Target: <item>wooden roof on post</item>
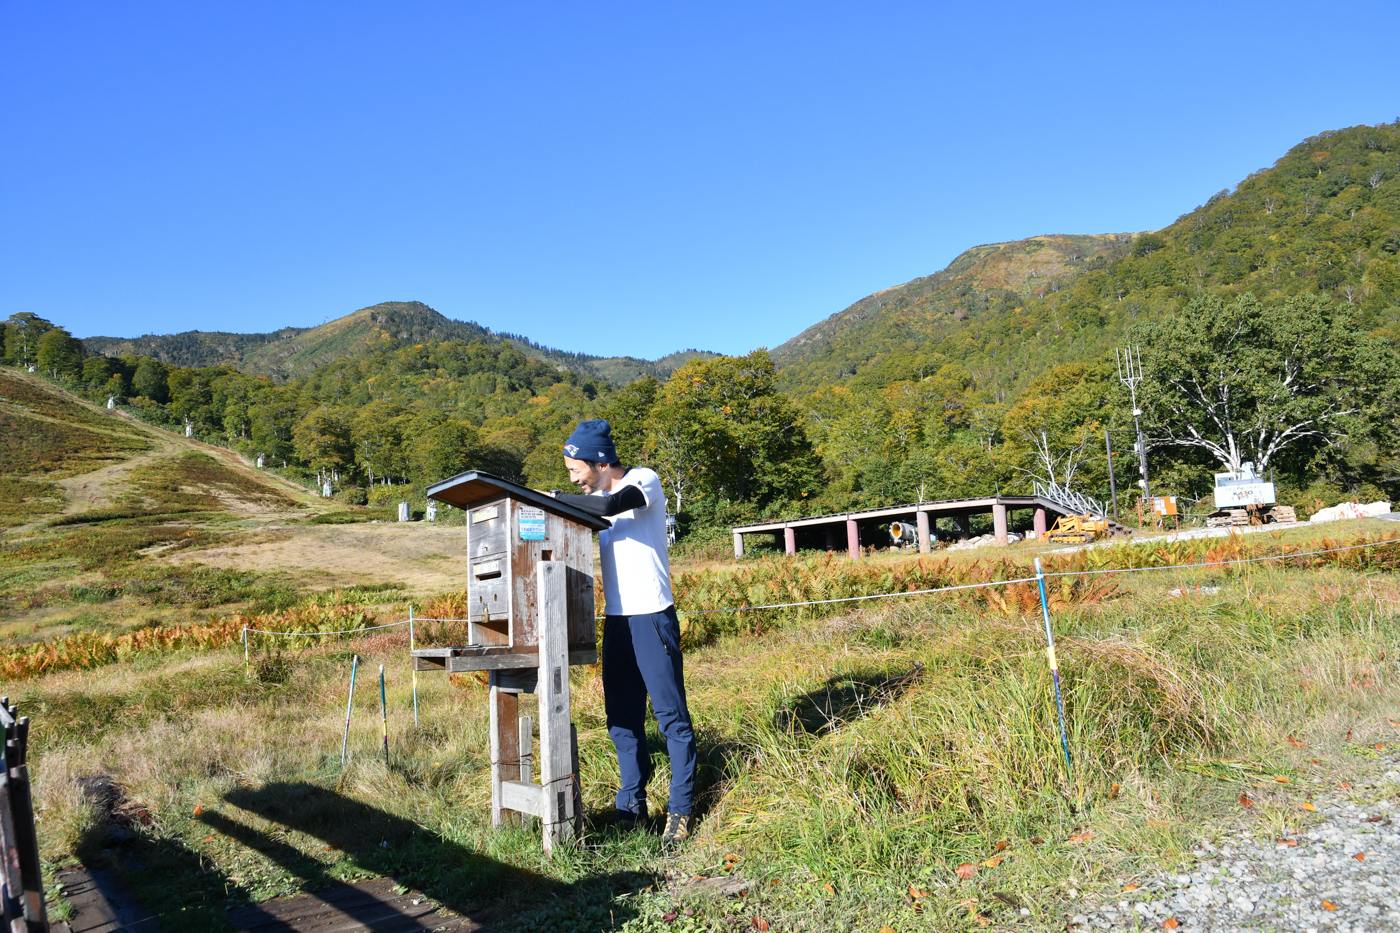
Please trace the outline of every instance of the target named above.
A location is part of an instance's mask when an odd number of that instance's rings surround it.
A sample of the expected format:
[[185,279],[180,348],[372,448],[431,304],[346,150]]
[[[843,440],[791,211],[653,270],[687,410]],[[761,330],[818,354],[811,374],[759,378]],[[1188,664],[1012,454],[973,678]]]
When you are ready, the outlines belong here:
[[595,531],[607,528],[611,525],[606,519],[586,513],[547,494],[479,470],[465,472],[430,485],[427,490],[428,498],[466,510],[479,503],[507,496],[557,515]]

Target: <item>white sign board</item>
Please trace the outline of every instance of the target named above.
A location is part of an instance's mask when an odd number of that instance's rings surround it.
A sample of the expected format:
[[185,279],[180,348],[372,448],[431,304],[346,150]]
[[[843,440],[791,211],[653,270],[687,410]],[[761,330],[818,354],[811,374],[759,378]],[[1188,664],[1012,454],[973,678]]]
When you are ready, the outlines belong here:
[[521,506],[518,510],[519,536],[521,540],[531,541],[546,540],[546,514],[543,509]]

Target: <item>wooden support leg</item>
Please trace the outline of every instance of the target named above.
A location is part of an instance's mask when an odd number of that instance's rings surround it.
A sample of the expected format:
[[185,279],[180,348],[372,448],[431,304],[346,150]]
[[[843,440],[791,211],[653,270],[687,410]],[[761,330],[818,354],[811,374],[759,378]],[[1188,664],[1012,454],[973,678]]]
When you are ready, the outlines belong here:
[[575,838],[582,839],[583,835],[584,813],[581,786],[577,731],[576,726],[570,724],[571,737],[573,782],[574,826]]
[[931,550],[931,535],[929,517],[928,513],[924,511],[919,511],[916,516],[917,526],[918,545],[920,553],[929,553]]
[[574,783],[578,780],[573,764],[569,684],[566,570],[564,562],[537,562],[540,661],[538,687],[541,745],[541,770],[543,834],[544,849],[548,853],[574,838]]
[[533,733],[533,718],[523,715],[519,720],[519,759],[520,763],[519,772],[519,780],[524,783],[532,783],[532,755]]
[[493,684],[490,689],[490,738],[492,801],[492,822],[494,827],[519,824],[519,813],[503,806],[501,782],[518,780],[520,771],[519,760],[518,695],[501,689]]

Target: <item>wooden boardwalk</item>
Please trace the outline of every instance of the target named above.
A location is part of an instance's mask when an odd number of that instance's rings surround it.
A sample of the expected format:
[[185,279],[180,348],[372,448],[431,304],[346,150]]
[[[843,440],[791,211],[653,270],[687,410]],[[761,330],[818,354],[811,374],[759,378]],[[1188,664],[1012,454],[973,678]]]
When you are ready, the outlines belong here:
[[[400,893],[394,880],[384,878],[353,884],[338,884],[314,893],[275,899],[229,912],[229,926],[237,933],[418,933],[425,930],[449,933],[472,933],[486,928],[466,918],[440,915],[437,905],[415,891]],[[60,872],[64,894],[74,910],[70,920],[53,924],[54,933],[162,933],[158,918],[120,887],[111,872],[90,872],[81,868]]]

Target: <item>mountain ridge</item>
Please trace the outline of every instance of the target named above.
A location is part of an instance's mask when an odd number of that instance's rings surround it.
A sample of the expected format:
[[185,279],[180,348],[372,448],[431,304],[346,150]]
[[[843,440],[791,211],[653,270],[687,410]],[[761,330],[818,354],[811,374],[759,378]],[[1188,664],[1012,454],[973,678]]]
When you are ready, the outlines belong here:
[[628,356],[602,357],[568,352],[540,345],[519,334],[498,333],[476,323],[453,320],[420,301],[382,302],[308,328],[286,327],[267,333],[247,333],[189,331],[173,334],[148,334],[134,338],[99,336],[82,338],[87,350],[109,356],[132,354],[152,357],[168,365],[195,367],[229,364],[249,375],[264,375],[279,381],[302,377],[383,337],[409,343],[454,339],[468,342],[475,340],[511,346],[534,358],[619,387],[648,375],[663,379],[689,359],[719,356],[706,350],[686,349],[650,361]]

